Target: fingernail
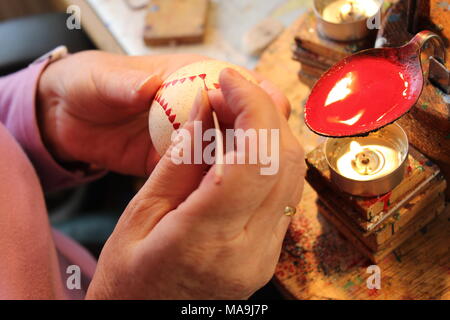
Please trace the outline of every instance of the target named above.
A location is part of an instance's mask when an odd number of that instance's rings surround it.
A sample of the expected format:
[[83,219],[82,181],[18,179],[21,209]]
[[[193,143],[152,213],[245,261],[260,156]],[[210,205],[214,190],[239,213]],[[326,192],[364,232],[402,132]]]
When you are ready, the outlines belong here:
[[136,92],[140,92],[141,91],[150,83],[151,83],[155,76],[156,75],[150,75],[150,76],[146,78],[140,83],[136,89]]
[[228,68],[224,69],[224,72],[229,76],[236,79],[244,79],[241,75],[240,73],[235,70],[231,68]]

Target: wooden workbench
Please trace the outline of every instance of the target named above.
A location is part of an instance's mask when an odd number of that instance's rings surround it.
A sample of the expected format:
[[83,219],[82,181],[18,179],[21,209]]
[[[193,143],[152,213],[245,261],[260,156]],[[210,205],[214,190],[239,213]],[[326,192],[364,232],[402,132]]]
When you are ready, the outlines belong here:
[[[392,254],[387,257],[378,265],[381,269],[381,290],[367,289],[366,280],[370,274],[366,273],[367,268],[371,263],[366,259],[330,224],[318,213],[316,203],[317,193],[306,183],[302,202],[298,205],[299,213],[294,217],[286,238],[274,280],[287,297],[295,299],[450,299],[450,210],[448,210],[425,228],[416,234]],[[299,81],[297,75],[300,65],[291,59],[293,39],[300,23],[296,22],[280,36],[278,40],[264,53],[256,69],[283,90],[291,102],[293,110],[290,122],[290,126],[307,151],[311,150],[323,140],[311,132],[304,126],[302,114],[303,103],[310,90]]]

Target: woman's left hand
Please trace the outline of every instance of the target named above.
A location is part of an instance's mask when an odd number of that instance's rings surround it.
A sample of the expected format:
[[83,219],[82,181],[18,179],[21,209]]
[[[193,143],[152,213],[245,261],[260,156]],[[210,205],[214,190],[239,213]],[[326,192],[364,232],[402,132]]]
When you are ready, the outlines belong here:
[[116,55],[98,51],[88,51],[69,56],[50,65],[41,76],[38,92],[38,119],[43,139],[50,151],[57,160],[64,163],[79,162],[91,164],[96,167],[131,175],[148,176],[159,160],[159,156],[153,146],[148,132],[148,112],[152,101],[161,84],[171,73],[184,66],[207,58],[193,55],[168,55],[141,57],[131,57]]

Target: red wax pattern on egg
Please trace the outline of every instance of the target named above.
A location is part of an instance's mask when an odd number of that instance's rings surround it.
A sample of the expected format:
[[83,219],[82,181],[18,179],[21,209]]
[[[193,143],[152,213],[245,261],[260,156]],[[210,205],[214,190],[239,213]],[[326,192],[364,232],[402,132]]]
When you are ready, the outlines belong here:
[[319,81],[313,89],[305,107],[305,122],[314,132],[328,136],[350,136],[370,132],[390,123],[402,116],[418,98],[421,92],[422,84],[422,74],[409,74],[406,66],[392,62],[388,59],[372,56],[358,55],[349,60],[345,60],[329,70]]

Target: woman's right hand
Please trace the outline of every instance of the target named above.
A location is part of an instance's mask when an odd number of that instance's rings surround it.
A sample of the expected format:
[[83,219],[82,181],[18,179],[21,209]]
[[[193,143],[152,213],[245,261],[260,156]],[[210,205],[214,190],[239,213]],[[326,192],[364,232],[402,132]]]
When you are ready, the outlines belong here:
[[210,103],[223,121],[230,121],[235,129],[279,129],[279,171],[273,175],[261,175],[262,164],[225,164],[221,184],[215,184],[215,166],[211,167],[205,177],[206,165],[187,164],[175,165],[171,158],[171,149],[163,157],[145,184],[126,209],[101,254],[96,272],[86,298],[97,299],[246,299],[270,280],[278,260],[283,239],[290,221],[284,213],[285,206],[296,207],[302,194],[305,170],[304,157],[302,149],[288,127],[287,121],[279,110],[287,106],[276,106],[274,102],[284,99],[272,99],[273,93],[247,81],[234,71],[227,68],[220,76],[221,92],[213,92],[208,96],[204,91],[198,95],[191,117],[184,128],[193,134],[194,120],[212,125]]

